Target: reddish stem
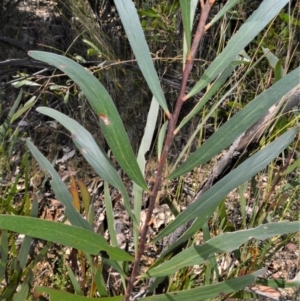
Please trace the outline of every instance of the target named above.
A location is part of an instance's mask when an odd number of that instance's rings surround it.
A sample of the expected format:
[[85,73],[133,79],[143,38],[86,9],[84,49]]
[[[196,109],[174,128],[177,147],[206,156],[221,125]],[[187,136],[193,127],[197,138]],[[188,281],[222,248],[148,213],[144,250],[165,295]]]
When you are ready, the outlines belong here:
[[130,301],[130,296],[133,290],[141,259],[145,249],[148,231],[153,212],[155,205],[155,201],[161,185],[164,167],[167,156],[170,146],[175,134],[174,133],[179,115],[182,105],[186,99],[185,94],[188,77],[192,69],[194,59],[201,39],[205,31],[205,25],[210,11],[215,1],[216,0],[207,0],[205,4],[203,0],[200,0],[201,10],[201,14],[197,28],[189,54],[187,55],[187,59],[183,74],[180,91],[173,114],[169,118],[168,130],[161,156],[159,162],[154,185],[150,194],[149,206],[148,209],[145,222],[140,235],[140,239],[137,253],[130,278],[129,278],[124,301]]

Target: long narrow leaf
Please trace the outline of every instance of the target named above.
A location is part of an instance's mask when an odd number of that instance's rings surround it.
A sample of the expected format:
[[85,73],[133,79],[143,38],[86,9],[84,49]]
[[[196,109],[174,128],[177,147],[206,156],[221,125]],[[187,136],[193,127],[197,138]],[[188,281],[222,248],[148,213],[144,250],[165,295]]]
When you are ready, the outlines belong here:
[[92,227],[89,224],[80,214],[73,205],[73,200],[67,188],[56,171],[50,163],[39,151],[28,138],[26,141],[28,147],[31,152],[43,170],[48,172],[51,174],[52,180],[51,182],[52,188],[57,198],[65,207],[65,214],[68,219],[72,225],[76,226],[93,231]]
[[[300,287],[300,272],[298,272],[296,276],[293,280],[277,279],[258,279],[256,282],[256,284],[267,286],[275,288],[289,288]],[[298,230],[299,232],[299,229]]]
[[161,127],[160,131],[159,132],[157,144],[157,157],[159,161],[162,153],[162,152],[165,139],[168,123],[168,121],[166,121]]
[[262,49],[264,53],[265,54],[270,66],[273,68],[275,77],[275,82],[279,80],[285,75],[285,71],[279,58],[276,56],[267,48],[262,47]]
[[100,125],[106,140],[119,164],[132,180],[145,189],[147,189],[147,186],[139,168],[123,124],[118,112],[109,94],[103,86],[91,73],[81,66],[68,58],[51,53],[36,51],[30,51],[29,55],[34,58],[54,66],[64,72],[76,83],[77,83],[86,97],[94,111],[100,119]]
[[30,271],[30,268],[26,274],[25,278],[18,288],[18,290],[14,295],[12,301],[23,301],[27,299],[28,298],[28,294],[33,283],[34,279],[34,275],[31,269]]
[[46,287],[39,287],[35,288],[35,293],[44,293],[49,294],[50,298],[51,301],[53,300],[58,301],[122,301],[124,298],[124,296],[110,297],[92,298],[80,296],[61,291],[58,291],[54,289]]
[[167,105],[159,80],[152,61],[148,45],[147,44],[134,3],[133,1],[123,0],[114,0],[116,6],[133,52],[134,52],[137,62],[150,89],[156,99],[168,116],[170,114]]
[[115,220],[114,215],[113,206],[111,198],[109,191],[109,186],[107,182],[105,180],[104,185],[104,198],[106,214],[107,221],[109,234],[110,235],[110,239],[112,246],[118,246],[117,236],[116,231],[114,225]]
[[193,246],[183,251],[171,259],[165,262],[156,268],[150,270],[142,276],[153,277],[157,277],[170,275],[176,272],[181,268],[201,264],[210,258],[211,254],[234,251],[250,239],[264,240],[275,236],[297,232],[300,228],[300,222],[282,222],[278,223],[272,223],[261,225],[253,229],[242,230],[235,232],[222,234],[209,240],[205,244],[198,246]]
[[132,261],[133,259],[129,254],[119,248],[108,245],[106,239],[91,231],[81,228],[56,222],[29,217],[20,216],[0,215],[0,228],[24,234],[33,237],[54,242],[81,250],[92,255],[98,255],[100,251],[106,251],[111,260],[128,261]]
[[135,221],[135,217],[132,213],[130,205],[130,201],[128,195],[121,179],[119,175],[110,162],[107,157],[98,146],[91,134],[83,127],[76,121],[61,113],[53,109],[44,107],[41,107],[36,110],[42,113],[55,119],[60,122],[63,126],[69,130],[74,143],[81,152],[87,161],[93,168],[103,179],[116,188],[120,191],[122,195],[124,200],[124,204],[127,211],[131,218]]
[[[137,160],[140,168],[144,175],[145,166],[146,162],[145,155],[149,150],[151,146],[151,142],[152,142],[155,130],[158,116],[159,112],[159,105],[154,96],[153,96],[147,118],[144,134],[139,148]],[[142,203],[143,192],[142,188],[135,184],[133,185],[134,207],[134,214],[137,220],[137,224],[140,225],[140,218]],[[138,226],[134,230],[134,241],[135,251],[138,252],[138,243],[140,234]]]
[[266,273],[266,269],[261,269],[249,275],[243,276],[238,278],[232,279],[222,282],[204,286],[201,286],[197,288],[188,290],[180,291],[173,292],[162,295],[153,296],[144,298],[143,300],[148,301],[190,301],[210,299],[216,297],[220,300],[226,294],[227,294],[241,290],[255,282],[256,278]]
[[183,25],[186,43],[187,45],[187,51],[189,51],[191,46],[191,0],[180,0],[180,4],[182,16]]
[[7,231],[2,231],[0,241],[1,242],[0,247],[0,255],[1,253],[0,262],[0,278],[1,282],[5,275],[8,258],[8,235]]
[[[187,4],[184,2],[189,2],[189,10],[190,14],[189,18],[190,22],[189,27],[190,36],[191,36],[193,27],[193,22],[195,15],[196,9],[199,2],[199,0],[192,0],[186,1],[182,0],[184,1],[180,1],[182,6]],[[187,53],[189,52],[191,44],[191,40],[189,43],[189,45],[187,41],[187,36],[185,32],[184,31],[183,42],[183,66],[185,65],[187,57]],[[186,31],[187,30],[187,26],[183,29]],[[188,12],[183,12],[183,14],[186,14]],[[186,9],[185,7],[184,9]],[[186,22],[185,20],[184,22]],[[191,37],[189,38],[191,39]]]
[[222,16],[228,12],[239,2],[241,2],[241,0],[230,0],[228,1],[227,1],[226,5],[222,7],[222,8],[213,18],[207,25],[207,27],[210,27],[218,21]]
[[82,290],[78,281],[76,278],[76,277],[73,271],[70,267],[71,266],[67,265],[66,266],[68,272],[69,278],[72,284],[74,290],[76,294],[77,295],[78,295],[82,296],[83,294]]
[[8,115],[3,124],[0,125],[0,142],[2,142],[2,136],[3,138],[5,134],[7,129],[9,126],[13,121],[13,117],[22,99],[23,92],[22,89],[21,89],[18,95],[18,96],[15,101],[14,101],[12,106],[9,111]]
[[255,175],[261,170],[292,142],[295,136],[299,132],[299,128],[295,128],[288,131],[276,140],[241,164],[222,179],[185,209],[182,213],[177,216],[175,220],[168,225],[154,240],[157,241],[176,230],[181,225],[198,217],[198,219],[201,223],[200,227],[206,222],[219,204],[222,199],[226,197],[229,192],[243,183]]
[[100,265],[98,265],[96,273],[95,272],[94,283],[95,283],[99,294],[104,297],[107,297],[107,293],[106,284],[103,275],[103,267]]
[[[26,264],[30,249],[33,238],[29,236],[25,236],[21,247],[19,252],[18,259],[20,263],[20,267],[23,269],[24,269]],[[38,215],[38,202],[37,197],[38,196],[34,195],[32,205],[30,216],[33,217],[37,217]]]
[[205,163],[225,148],[229,146],[237,137],[249,128],[266,113],[271,106],[275,104],[291,90],[299,84],[299,77],[300,67],[298,67],[261,94],[252,101],[243,109],[235,115],[228,121],[216,132],[196,151],[177,169],[168,176],[169,179],[177,177],[186,173],[195,167]]
[[238,31],[229,41],[226,47],[221,54],[219,54],[202,76],[200,80],[192,89],[188,94],[188,97],[194,96],[199,92],[218,76],[235,58],[239,54],[241,50],[245,48],[255,37],[278,13],[290,0],[264,0],[261,4],[257,10],[253,13],[241,27]]
[[[210,88],[201,99],[190,112],[189,114],[185,116],[179,125],[176,129],[176,131],[179,131],[192,117],[196,115],[207,102],[214,96],[230,75],[234,70],[237,65],[237,62],[232,62],[213,83]],[[240,61],[238,62],[241,64],[246,62]]]

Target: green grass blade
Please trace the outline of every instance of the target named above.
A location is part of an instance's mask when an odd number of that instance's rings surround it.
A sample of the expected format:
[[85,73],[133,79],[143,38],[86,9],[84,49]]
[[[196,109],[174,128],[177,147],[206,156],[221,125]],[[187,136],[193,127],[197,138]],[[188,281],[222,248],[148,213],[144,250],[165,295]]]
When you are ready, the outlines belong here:
[[[189,114],[185,116],[176,129],[176,131],[178,131],[194,116],[198,113],[201,109],[215,94],[221,88],[232,72],[233,72],[237,65],[236,62],[229,65],[214,82],[211,86],[210,88],[201,99],[189,113]],[[241,64],[246,62],[240,61],[240,65]]]
[[182,175],[191,170],[195,167],[205,163],[225,148],[229,146],[237,137],[249,128],[266,113],[271,106],[275,104],[291,90],[299,84],[299,77],[300,67],[298,67],[261,94],[252,101],[243,109],[235,115],[228,121],[216,132],[197,150],[187,160],[166,178],[171,179]]
[[291,143],[299,131],[299,128],[295,128],[288,131],[276,140],[248,159],[214,185],[214,186],[197,199],[181,213],[177,216],[175,220],[169,224],[166,228],[162,230],[154,240],[157,241],[176,230],[179,226],[184,224],[187,222],[196,218],[201,221],[202,225],[206,222],[222,200],[226,197],[229,192],[243,183],[255,175],[261,170]]
[[98,265],[97,270],[95,274],[94,281],[96,285],[98,291],[101,297],[102,296],[107,297],[106,284],[103,275],[103,267],[100,265]]
[[188,94],[188,97],[194,96],[199,92],[211,82],[231,63],[236,57],[258,34],[278,13],[289,1],[287,0],[280,0],[276,1],[272,0],[264,0],[259,7],[247,20],[240,28],[237,32],[229,41],[226,47],[222,53],[218,55],[216,59],[212,63],[202,76],[200,80],[192,89]]
[[14,102],[11,108],[10,109],[7,117],[2,125],[0,125],[0,141],[2,144],[2,139],[4,139],[5,134],[9,126],[13,121],[13,117],[19,105],[22,98],[23,93],[22,89],[21,89],[16,100]]
[[95,233],[85,229],[60,223],[30,217],[18,216],[0,215],[0,228],[31,236],[32,237],[54,242],[67,246],[75,248],[92,255],[97,255],[101,251],[106,251],[110,257],[111,260],[130,261],[133,259],[129,254],[119,248],[110,246],[104,238]]
[[[216,254],[211,253],[211,256],[210,256],[205,264],[205,274],[204,279],[205,277],[204,285],[212,284],[213,283],[213,279],[220,279]],[[208,223],[205,223],[202,228],[203,237],[205,242],[212,238],[211,237],[210,229],[208,225]],[[171,260],[173,259],[172,257]]]
[[[147,120],[143,137],[139,148],[137,160],[140,168],[143,174],[145,169],[146,162],[145,155],[150,149],[153,138],[159,112],[159,104],[153,96],[151,103],[149,111],[147,116]],[[133,186],[134,206],[134,214],[137,220],[137,224],[140,225],[140,218],[142,203],[143,194],[143,190],[138,186],[134,184]],[[135,251],[138,252],[138,245],[140,233],[139,232],[139,227],[134,228],[134,243]]]
[[160,159],[163,148],[165,138],[168,124],[168,121],[166,121],[162,126],[159,132],[157,146],[157,155],[159,161]]
[[66,266],[68,273],[69,277],[73,287],[76,294],[77,295],[83,296],[83,293],[79,283],[71,268],[70,269],[69,265],[66,265]]
[[[189,23],[188,28],[186,24],[183,25],[185,26],[183,31],[187,31],[189,27],[189,35],[191,36],[196,9],[198,5],[199,1],[197,0],[192,0],[186,1],[182,0],[184,1],[180,1],[180,5],[185,5],[187,4],[184,2],[189,2],[189,6],[188,11],[189,9],[190,16],[185,16],[184,24],[187,20],[185,19],[189,19],[190,23]],[[187,42],[187,36],[185,32],[184,32],[183,39],[183,65],[185,65],[187,57],[188,52],[189,53],[191,45],[191,41]],[[185,10],[184,14],[188,13]]]
[[16,111],[12,117],[11,122],[11,123],[15,121],[17,119],[32,107],[34,106],[36,98],[36,96],[31,97],[21,108],[20,108]]
[[42,113],[55,119],[60,122],[63,126],[71,132],[71,136],[75,145],[81,152],[87,161],[100,176],[101,178],[109,183],[120,191],[124,199],[124,205],[128,213],[134,222],[136,220],[131,210],[129,198],[125,188],[121,179],[119,175],[110,162],[106,155],[98,146],[91,134],[83,127],[79,123],[65,115],[53,109],[44,107],[41,107],[36,110]]
[[[19,252],[18,259],[20,263],[20,266],[23,270],[25,267],[26,263],[30,249],[31,243],[33,239],[29,236],[25,236],[25,237]],[[33,217],[37,217],[38,215],[38,202],[37,197],[38,196],[34,195],[33,200],[31,212],[30,216]]]
[[92,227],[89,224],[80,214],[75,208],[73,204],[73,199],[66,186],[63,182],[58,174],[51,164],[39,151],[28,138],[26,141],[28,147],[32,154],[35,158],[43,170],[49,172],[52,178],[51,185],[54,192],[57,198],[65,207],[65,214],[68,219],[72,225],[76,226],[93,231]]
[[271,68],[273,68],[275,77],[275,82],[281,79],[285,74],[285,72],[281,62],[279,58],[277,57],[267,48],[262,47],[262,49],[266,57]]
[[1,301],[4,300],[2,301],[12,300],[20,281],[22,272],[20,268],[19,263],[16,257],[13,257],[9,264],[7,268],[7,275],[9,275],[9,280],[3,288],[4,288],[1,293],[0,298]]
[[227,2],[219,12],[213,18],[213,19],[206,25],[211,26],[216,23],[219,19],[223,17],[223,15],[227,13],[239,2],[241,2],[241,0],[229,0],[231,1],[227,1]]
[[1,253],[0,260],[0,282],[4,278],[6,270],[6,266],[8,261],[8,235],[7,231],[2,231],[1,236],[0,243],[1,241],[0,248],[0,255]]
[[253,229],[249,229],[228,233],[228,232],[217,236],[209,240],[201,246],[193,246],[183,251],[179,254],[155,268],[148,271],[142,276],[153,277],[157,277],[170,275],[176,272],[180,269],[184,267],[198,265],[203,263],[210,258],[212,254],[233,251],[237,249],[244,243],[251,239],[265,240],[272,237],[299,231],[300,222],[284,222],[264,224]]
[[54,66],[69,76],[79,86],[89,102],[94,111],[100,119],[100,125],[106,140],[110,147],[116,159],[122,168],[128,175],[131,179],[146,190],[147,186],[139,168],[137,164],[135,156],[131,146],[123,124],[118,112],[109,94],[100,82],[88,71],[83,67],[68,58],[51,53],[36,51],[30,51],[29,55],[34,58]]
[[119,263],[119,262],[114,261],[103,257],[103,261],[109,266],[113,268],[117,273],[119,273],[122,278],[122,280],[127,278],[127,275],[126,274],[121,267]]
[[132,50],[134,52],[137,62],[146,81],[152,93],[160,105],[168,116],[170,114],[167,105],[160,83],[158,76],[154,67],[152,59],[150,53],[140,22],[134,3],[132,1],[124,0],[114,0],[116,6],[119,14]]
[[109,235],[110,235],[110,239],[112,246],[118,246],[117,236],[114,225],[115,217],[114,219],[114,214],[113,210],[111,197],[110,195],[108,182],[105,181],[104,184],[104,196],[106,215],[107,220]]
[[187,47],[187,52],[189,52],[191,45],[191,0],[180,0],[180,4],[182,16],[183,25],[184,31]]
[[283,175],[287,175],[294,171],[294,170],[300,166],[300,157],[294,161],[283,173]]
[[256,282],[256,284],[270,287],[277,288],[289,288],[300,287],[300,272],[298,272],[298,274],[296,276],[293,280],[277,279],[271,280],[273,279],[258,279]]
[[124,298],[124,296],[110,297],[92,298],[80,296],[72,294],[66,292],[58,291],[54,289],[46,287],[39,287],[35,288],[35,293],[45,293],[49,295],[50,296],[50,300],[61,301],[122,301]]
[[143,300],[148,301],[188,301],[203,300],[217,297],[221,300],[224,295],[241,290],[255,282],[256,277],[261,276],[266,272],[266,269],[261,269],[249,275],[244,276],[237,278],[205,286],[201,286],[197,288],[183,291],[178,291],[169,293],[162,295],[153,296],[144,298]]
[[18,289],[18,292],[14,295],[12,300],[15,301],[20,301],[29,300],[25,298],[27,298],[31,288],[34,280],[34,276],[32,271],[29,269],[24,280],[20,285]]

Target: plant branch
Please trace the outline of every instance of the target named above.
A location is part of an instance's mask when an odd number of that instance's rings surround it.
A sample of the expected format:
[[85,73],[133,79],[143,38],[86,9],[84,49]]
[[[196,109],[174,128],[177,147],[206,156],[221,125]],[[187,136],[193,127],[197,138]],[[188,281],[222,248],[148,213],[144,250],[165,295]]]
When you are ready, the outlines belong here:
[[129,301],[131,293],[132,293],[138,272],[140,261],[145,249],[148,231],[151,221],[153,211],[155,207],[155,201],[161,185],[164,167],[170,146],[175,135],[174,133],[181,108],[185,100],[185,95],[187,83],[193,64],[194,59],[202,37],[205,31],[205,25],[210,11],[215,1],[216,0],[207,0],[205,4],[203,0],[200,1],[201,7],[201,14],[197,28],[190,51],[187,56],[186,64],[184,68],[180,91],[177,100],[174,112],[170,117],[167,134],[160,160],[159,159],[155,182],[150,195],[149,205],[144,225],[141,231],[140,240],[136,257],[134,262],[132,271],[125,294],[125,301]]

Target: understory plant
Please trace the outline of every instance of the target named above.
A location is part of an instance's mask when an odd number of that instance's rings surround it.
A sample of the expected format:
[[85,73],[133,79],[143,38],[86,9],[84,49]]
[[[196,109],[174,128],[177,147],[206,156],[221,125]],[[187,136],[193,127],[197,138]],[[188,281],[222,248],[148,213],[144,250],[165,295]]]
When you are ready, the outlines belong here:
[[[226,219],[223,206],[224,200],[231,191],[238,187],[243,187],[280,154],[285,161],[280,176],[286,171],[296,146],[294,141],[299,131],[296,123],[278,132],[255,153],[249,153],[239,160],[246,148],[242,148],[243,139],[250,136],[247,145],[262,135],[260,123],[274,107],[279,108],[281,99],[299,84],[299,67],[288,73],[280,72],[280,61],[273,66],[277,76],[272,84],[220,127],[196,150],[190,154],[184,152],[185,160],[180,159],[170,168],[166,168],[167,159],[173,140],[184,125],[191,121],[212,98],[230,79],[235,70],[241,66],[248,66],[248,73],[255,64],[246,54],[245,48],[273,19],[289,1],[285,0],[264,0],[227,43],[225,48],[199,77],[198,81],[187,94],[187,84],[201,39],[209,28],[238,4],[239,0],[229,1],[208,24],[207,20],[215,0],[180,0],[180,7],[184,31],[181,87],[173,112],[169,108],[150,54],[136,9],[131,0],[115,0],[115,4],[139,67],[153,95],[143,137],[136,157],[119,114],[111,97],[102,84],[86,69],[68,58],[47,52],[30,51],[29,56],[60,69],[79,86],[99,120],[100,128],[117,163],[132,182],[132,191],[129,191],[109,157],[86,129],[73,119],[56,110],[46,107],[37,108],[38,112],[55,119],[68,130],[75,145],[87,161],[104,182],[105,202],[110,242],[93,230],[93,207],[86,193],[84,185],[80,185],[81,194],[85,196],[84,206],[86,219],[81,215],[75,191],[71,194],[51,164],[27,138],[27,146],[44,171],[49,172],[52,178],[51,185],[56,197],[65,207],[65,219],[59,223],[26,216],[17,216],[6,214],[0,215],[0,228],[68,246],[76,250],[81,266],[89,266],[92,279],[88,292],[77,280],[71,268],[67,267],[75,294],[44,287],[35,287],[35,294],[48,293],[52,300],[92,300],[96,297],[101,300],[136,300],[147,294],[144,300],[202,300],[226,297],[243,289],[256,282],[260,284],[267,269],[241,269],[223,282],[218,272],[217,263],[219,254],[244,251],[249,240],[266,241],[271,238],[298,232],[300,225],[299,221],[272,221],[269,216],[257,212],[257,218],[249,228],[235,231],[231,227],[224,228],[213,237],[209,232],[209,219],[217,212]],[[235,147],[236,160],[232,169],[195,196],[191,203],[149,243],[149,229],[161,186],[174,179],[182,177],[213,159],[228,147]],[[134,254],[130,254],[118,245],[110,194],[109,185],[117,190],[122,198],[123,204],[132,224]],[[155,289],[164,279],[175,279],[180,272],[188,274],[188,269],[207,262],[213,267],[210,276],[211,280],[200,284],[189,275],[189,280],[175,291],[170,284],[167,291],[151,296]],[[157,140],[156,171],[153,185],[148,185],[145,174],[146,154],[151,146],[161,109],[167,121],[160,128]],[[160,255],[148,270],[142,271],[141,261],[146,249],[165,238],[169,238]],[[122,295],[112,297],[105,281],[106,265],[115,270],[122,284]],[[203,92],[201,97],[179,123],[179,117],[183,104],[189,102],[198,92]],[[204,241],[200,244],[189,244],[187,248],[181,248],[200,231],[204,232]],[[146,218],[141,223],[141,210],[146,194],[148,201]],[[201,11],[196,30],[192,32],[197,4]],[[197,133],[219,104],[218,104],[200,121]],[[142,292],[137,289],[143,281],[148,285]],[[298,282],[283,282],[282,286],[296,286]],[[261,58],[268,60],[269,51],[265,51]],[[171,236],[178,231],[180,235],[175,239]],[[228,93],[239,86],[237,82]],[[271,287],[277,284],[267,282]]]

